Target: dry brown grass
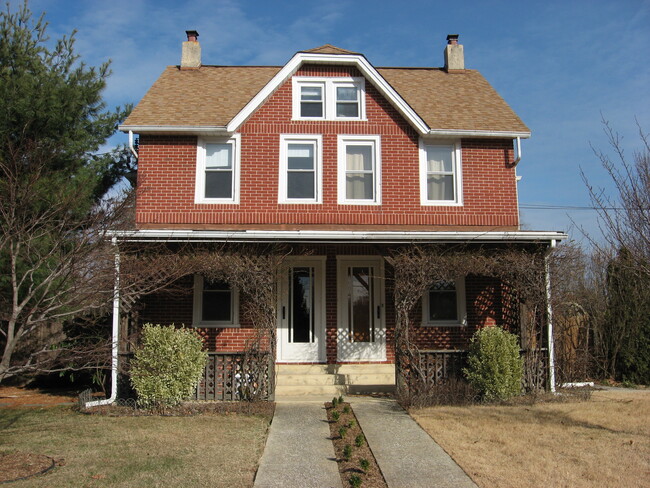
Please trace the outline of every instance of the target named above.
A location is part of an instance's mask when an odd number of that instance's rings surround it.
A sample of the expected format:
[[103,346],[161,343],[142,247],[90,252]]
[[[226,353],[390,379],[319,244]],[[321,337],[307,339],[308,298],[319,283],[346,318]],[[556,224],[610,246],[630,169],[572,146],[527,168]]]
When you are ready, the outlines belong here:
[[16,487],[172,487],[176,486],[191,487],[241,487],[252,486],[253,478],[263,450],[270,418],[257,415],[228,414],[185,417],[114,417],[79,414],[64,406],[44,409],[0,409],[0,453],[18,451],[49,455],[63,463],[47,474],[11,484]]
[[633,391],[596,391],[589,401],[547,402],[530,405],[435,407],[414,410],[410,413],[418,422],[482,488],[495,487],[592,487],[597,486],[636,487],[650,487],[650,390]]

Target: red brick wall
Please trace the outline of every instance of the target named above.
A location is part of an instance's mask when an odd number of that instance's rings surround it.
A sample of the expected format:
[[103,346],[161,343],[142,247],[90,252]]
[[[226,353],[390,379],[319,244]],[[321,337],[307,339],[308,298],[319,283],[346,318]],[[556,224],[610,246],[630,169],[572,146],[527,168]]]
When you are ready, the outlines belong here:
[[[139,226],[164,228],[171,225],[178,225],[188,228],[204,225],[234,224],[261,225],[265,224],[366,225],[480,226],[490,227],[518,225],[515,176],[507,161],[513,161],[512,140],[479,140],[463,139],[462,144],[462,160],[464,205],[460,207],[420,206],[418,135],[370,83],[366,83],[366,121],[292,121],[291,84],[289,79],[241,126],[241,183],[240,204],[194,204],[194,191],[197,138],[141,135],[136,220]],[[337,134],[369,134],[381,136],[382,206],[337,205]],[[278,204],[280,134],[309,134],[323,134],[323,204]],[[356,69],[350,68],[306,66],[297,75],[330,76],[360,76]]]

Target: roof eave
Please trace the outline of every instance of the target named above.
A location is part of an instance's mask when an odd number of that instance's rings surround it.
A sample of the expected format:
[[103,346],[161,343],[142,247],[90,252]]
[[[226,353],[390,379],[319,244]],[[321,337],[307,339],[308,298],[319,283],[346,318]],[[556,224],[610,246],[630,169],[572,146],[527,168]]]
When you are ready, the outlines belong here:
[[189,126],[165,125],[119,125],[118,130],[126,133],[131,132],[139,134],[166,135],[184,134],[193,135],[213,136],[229,134],[225,126],[207,126],[203,125]]
[[448,129],[430,129],[427,133],[428,136],[439,137],[461,137],[494,138],[519,138],[526,139],[531,137],[531,132],[517,131],[505,131],[483,130],[470,130]]
[[557,243],[568,238],[566,233],[555,231],[503,231],[471,232],[455,231],[451,232],[437,231],[433,232],[421,231],[296,231],[252,230],[233,231],[203,230],[155,230],[145,229],[134,231],[113,231],[109,234],[119,240],[130,242],[270,242],[295,242],[336,243],[366,241],[378,243],[482,243],[545,243],[553,246]]

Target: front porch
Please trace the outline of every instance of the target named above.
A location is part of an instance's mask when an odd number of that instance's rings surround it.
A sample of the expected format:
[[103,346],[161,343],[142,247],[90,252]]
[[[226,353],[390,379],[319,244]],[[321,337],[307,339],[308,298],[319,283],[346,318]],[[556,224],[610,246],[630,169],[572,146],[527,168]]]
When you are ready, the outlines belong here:
[[[396,388],[396,351],[426,352],[428,376],[440,381],[460,374],[461,359],[475,330],[497,324],[521,335],[522,347],[547,348],[547,321],[539,302],[522,313],[523,296],[506,272],[495,272],[495,265],[457,264],[470,256],[502,256],[513,252],[530,255],[544,278],[543,255],[550,242],[536,234],[514,241],[494,238],[484,242],[406,243],[403,235],[394,242],[340,239],[334,242],[302,242],[266,243],[191,241],[187,238],[162,243],[162,252],[184,254],[183,273],[170,274],[170,287],[142,296],[129,312],[128,329],[121,332],[124,337],[139,330],[141,324],[150,323],[192,326],[203,336],[211,360],[197,393],[197,399],[216,400],[241,399],[252,392],[264,398],[318,395],[327,396],[391,392]],[[428,255],[447,254],[457,260],[445,270],[435,261],[426,261],[430,267],[409,306],[404,309],[403,290],[413,284],[398,256],[416,248]],[[253,356],[264,357],[267,364],[256,372],[253,380],[243,380],[251,373],[245,372]],[[143,245],[132,234],[120,244],[125,250]],[[532,317],[534,328],[522,327],[526,315]],[[402,341],[407,330],[408,344]],[[405,373],[400,366],[397,377]]]

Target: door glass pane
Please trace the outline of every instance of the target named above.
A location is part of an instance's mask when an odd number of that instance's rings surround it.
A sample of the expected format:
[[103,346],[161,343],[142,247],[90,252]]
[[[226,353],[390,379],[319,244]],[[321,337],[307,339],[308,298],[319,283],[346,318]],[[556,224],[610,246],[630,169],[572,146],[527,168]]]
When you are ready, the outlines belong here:
[[290,331],[289,338],[289,342],[298,343],[310,343],[314,341],[313,326],[313,312],[314,308],[313,299],[313,280],[314,268],[308,267],[298,267],[290,269],[290,291],[289,324]]
[[315,198],[314,185],[314,173],[310,171],[308,172],[288,172],[287,177],[287,198],[292,199],[311,199]]
[[348,267],[349,289],[348,318],[349,324],[349,338],[350,342],[374,342],[374,323],[372,311],[374,307],[373,298],[373,281],[372,268],[368,267]]
[[206,171],[205,178],[205,198],[232,198],[232,171],[222,171],[219,170],[215,171]]

